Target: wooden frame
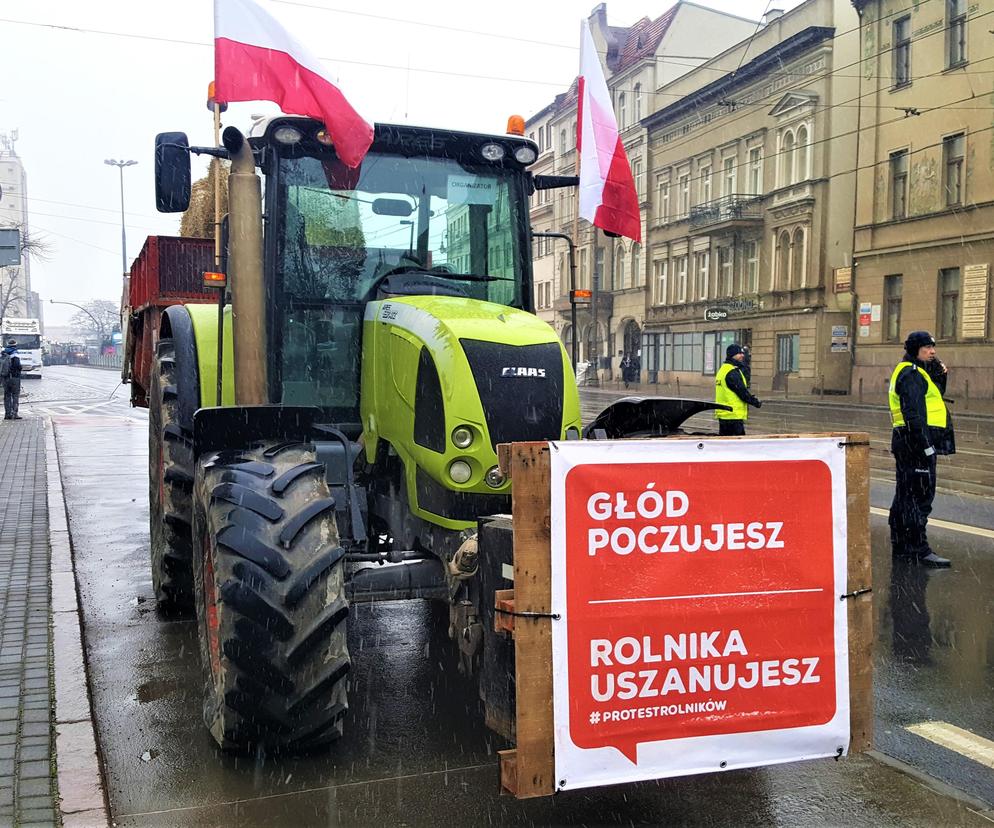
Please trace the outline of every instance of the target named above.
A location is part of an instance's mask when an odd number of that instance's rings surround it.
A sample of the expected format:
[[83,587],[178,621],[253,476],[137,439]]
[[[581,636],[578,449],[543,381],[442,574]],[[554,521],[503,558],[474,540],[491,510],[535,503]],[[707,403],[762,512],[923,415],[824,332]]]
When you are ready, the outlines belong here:
[[[499,752],[501,788],[519,798],[546,796],[556,792],[554,742],[551,613],[551,491],[548,443],[517,443],[499,445],[499,466],[514,482],[512,492],[514,591],[502,590],[498,599],[502,607],[513,607],[516,685],[516,748]],[[848,594],[848,609],[851,754],[871,749],[873,733],[872,649],[873,642],[872,581],[869,517],[869,436],[865,433],[834,432],[817,434],[763,435],[763,439],[819,438],[834,437],[846,443],[846,478],[848,561]],[[700,437],[674,437],[666,439],[696,439]]]

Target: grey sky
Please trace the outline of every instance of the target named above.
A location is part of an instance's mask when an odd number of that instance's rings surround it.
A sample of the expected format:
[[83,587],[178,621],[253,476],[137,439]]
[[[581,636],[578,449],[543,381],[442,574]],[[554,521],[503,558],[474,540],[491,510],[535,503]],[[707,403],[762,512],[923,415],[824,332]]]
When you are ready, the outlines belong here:
[[[129,264],[149,234],[172,234],[178,231],[178,217],[155,213],[151,161],[154,134],[167,130],[185,130],[195,144],[212,142],[212,122],[205,103],[207,83],[212,79],[213,3],[209,0],[172,0],[168,5],[140,0],[96,0],[87,4],[62,0],[6,0],[0,13],[6,82],[0,90],[0,131],[20,130],[17,149],[27,168],[31,229],[48,237],[53,249],[50,262],[32,262],[33,288],[42,294],[47,324],[65,324],[74,309],[46,304],[48,299],[119,299],[121,280],[119,181],[117,169],[103,165],[104,158],[133,159],[140,163],[124,171]],[[402,0],[307,0],[272,2],[269,8],[325,62],[354,106],[368,119],[501,132],[510,113],[530,115],[567,86],[577,72],[580,20],[591,12],[595,0],[504,0],[495,4],[445,1],[414,5]],[[647,0],[611,0],[606,8],[611,25],[629,25],[644,15],[656,17],[672,4]],[[767,7],[767,0],[703,0],[702,4],[758,20]],[[223,120],[246,129],[251,113],[276,111],[272,104],[232,104]],[[771,2],[787,10],[799,2]],[[687,43],[686,55],[695,54],[694,43]]]

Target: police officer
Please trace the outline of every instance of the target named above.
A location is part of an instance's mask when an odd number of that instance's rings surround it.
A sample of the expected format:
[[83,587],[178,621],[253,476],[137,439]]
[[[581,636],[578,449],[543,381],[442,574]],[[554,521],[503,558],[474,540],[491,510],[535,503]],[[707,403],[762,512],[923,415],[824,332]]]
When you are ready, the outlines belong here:
[[715,403],[729,406],[731,410],[715,410],[715,416],[718,421],[720,436],[745,436],[745,422],[748,416],[748,405],[761,408],[761,401],[751,394],[748,389],[749,380],[744,369],[746,355],[744,350],[740,345],[733,343],[727,347],[725,360],[717,372],[715,379]]
[[934,553],[928,544],[926,528],[936,491],[936,455],[956,453],[952,423],[942,396],[946,388],[947,368],[935,358],[935,340],[928,331],[913,331],[906,339],[904,356],[893,372],[889,387],[889,404],[893,428],[891,449],[896,461],[896,480],[895,493],[889,516],[893,555],[911,558],[926,566],[941,568],[952,566],[950,561]]

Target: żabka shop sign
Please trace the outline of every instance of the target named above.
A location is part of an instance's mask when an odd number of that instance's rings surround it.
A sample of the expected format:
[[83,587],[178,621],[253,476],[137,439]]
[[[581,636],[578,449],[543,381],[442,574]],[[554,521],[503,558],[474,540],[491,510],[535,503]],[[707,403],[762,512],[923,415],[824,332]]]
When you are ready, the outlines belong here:
[[845,452],[833,438],[793,439],[598,441],[557,442],[551,452],[553,613],[553,669],[556,779],[561,790],[846,754],[849,742],[848,642],[845,591],[847,570]]

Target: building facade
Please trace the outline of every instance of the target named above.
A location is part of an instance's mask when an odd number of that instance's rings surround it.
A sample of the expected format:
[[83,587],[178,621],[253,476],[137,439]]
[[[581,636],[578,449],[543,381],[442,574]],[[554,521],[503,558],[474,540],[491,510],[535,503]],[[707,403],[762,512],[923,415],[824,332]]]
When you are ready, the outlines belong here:
[[991,264],[994,258],[994,122],[990,102],[994,93],[994,76],[987,69],[994,52],[989,18],[994,6],[987,2],[969,4],[964,0],[940,0],[912,4],[883,0],[853,0],[861,19],[862,53],[858,202],[855,232],[855,268],[852,274],[856,324],[854,385],[881,394],[898,359],[907,333],[918,328],[931,331],[938,342],[938,355],[951,369],[947,393],[953,397],[994,397],[994,351],[991,326]]
[[[564,242],[545,239],[545,247],[536,239],[536,282],[549,282],[553,297],[550,305],[536,302],[540,314],[550,317],[569,350],[576,335],[581,360],[600,365],[602,377],[615,374],[624,353],[638,357],[645,320],[647,264],[643,244],[634,244],[628,239],[609,239],[582,220],[577,220],[577,195],[575,187],[537,192],[532,201],[531,216],[534,230],[564,232],[576,241],[576,287],[594,292],[592,302],[579,307],[576,332],[570,321],[568,248]],[[654,20],[646,17],[629,27],[609,26],[605,3],[597,6],[588,19],[594,43],[601,57],[642,206],[644,241],[649,213],[648,170],[650,164],[645,119],[672,99],[659,90],[704,63],[707,58],[750,36],[757,23],[681,0]],[[576,167],[577,84],[526,121],[526,133],[539,144],[541,153],[534,170],[538,174],[575,175]]]
[[[17,130],[7,133],[0,133],[0,227],[20,229],[22,239],[28,235],[28,213],[26,173],[21,160],[16,152]],[[20,265],[0,268],[0,315],[14,317],[28,317],[31,298],[30,256],[25,254]]]
[[845,394],[850,390],[852,299],[848,292],[836,292],[836,276],[851,266],[857,109],[851,105],[859,82],[851,66],[858,58],[858,18],[851,6],[839,0],[810,0],[786,14],[771,12],[755,34],[658,91],[670,102],[644,119],[649,173],[648,248],[642,258],[649,272],[641,364],[645,381],[698,388],[708,394],[728,343],[737,342],[751,347],[753,385],[756,389]]

